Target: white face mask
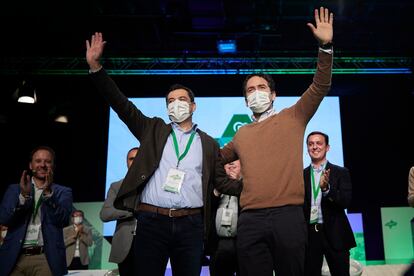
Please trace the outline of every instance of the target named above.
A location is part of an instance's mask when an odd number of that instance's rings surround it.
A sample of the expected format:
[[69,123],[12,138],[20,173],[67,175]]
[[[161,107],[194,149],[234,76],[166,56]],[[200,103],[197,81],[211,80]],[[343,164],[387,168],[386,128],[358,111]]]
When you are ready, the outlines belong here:
[[270,97],[270,93],[268,92],[256,90],[254,92],[250,94],[247,98],[247,102],[248,106],[253,112],[254,113],[262,113],[267,110],[271,103]]
[[4,240],[5,236],[6,238],[7,230],[4,230],[2,231],[1,232],[1,236]]
[[73,218],[73,220],[74,224],[78,225],[82,223],[83,219],[82,217],[77,216]]
[[178,123],[180,123],[189,118],[191,114],[190,110],[190,106],[188,102],[184,101],[176,100],[168,104],[168,114],[171,121]]

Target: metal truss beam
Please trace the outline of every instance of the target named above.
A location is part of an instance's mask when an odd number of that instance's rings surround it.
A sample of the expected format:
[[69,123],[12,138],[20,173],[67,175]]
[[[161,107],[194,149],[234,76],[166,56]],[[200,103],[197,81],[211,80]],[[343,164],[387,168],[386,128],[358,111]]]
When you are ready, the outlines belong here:
[[[103,64],[110,75],[183,75],[226,74],[247,74],[254,73],[283,74],[313,74],[315,70],[316,58],[304,57],[260,57],[256,58],[244,57],[128,57],[117,58],[103,58]],[[85,59],[77,57],[39,57],[35,58],[6,58],[0,59],[0,72],[4,75],[18,75],[22,73],[32,75],[86,75],[88,71]],[[335,57],[333,67],[333,74],[413,74],[413,58],[405,57]]]

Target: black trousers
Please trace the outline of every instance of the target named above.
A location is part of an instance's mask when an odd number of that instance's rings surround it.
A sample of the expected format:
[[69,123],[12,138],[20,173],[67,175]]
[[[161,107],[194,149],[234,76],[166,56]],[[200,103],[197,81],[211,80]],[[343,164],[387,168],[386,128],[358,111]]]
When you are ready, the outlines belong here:
[[168,260],[170,258],[172,273],[173,276],[191,276],[200,275],[202,263],[203,249],[203,228],[204,230],[203,218],[201,214],[189,215],[176,218],[149,212],[139,211],[137,215],[138,222],[134,245],[135,255],[135,276],[164,276]]
[[232,238],[220,238],[217,245],[217,248],[211,257],[209,269],[211,276],[232,276],[236,273],[238,274],[237,254],[236,247],[236,237]]
[[136,275],[134,273],[134,243],[135,237],[134,237],[132,242],[130,250],[128,254],[122,262],[118,264],[118,269],[120,276],[132,276]]
[[350,274],[349,250],[336,250],[331,247],[325,235],[325,230],[322,225],[322,227],[317,228],[313,225],[309,225],[308,233],[309,237],[308,240],[308,245],[306,253],[305,274],[307,276],[320,276],[323,262],[323,256],[325,255],[326,260],[329,267],[330,273],[333,276],[349,276]]
[[260,209],[243,211],[239,216],[238,225],[237,249],[239,268],[241,276],[249,275],[258,276],[272,276],[274,271],[277,276],[286,276],[303,275],[304,271],[305,257],[305,251],[307,236],[307,228],[304,218],[302,206],[284,206],[272,208]]
[[72,260],[72,261],[69,267],[68,266],[68,270],[86,270],[88,269],[88,265],[83,265],[80,260],[80,257],[74,257]]

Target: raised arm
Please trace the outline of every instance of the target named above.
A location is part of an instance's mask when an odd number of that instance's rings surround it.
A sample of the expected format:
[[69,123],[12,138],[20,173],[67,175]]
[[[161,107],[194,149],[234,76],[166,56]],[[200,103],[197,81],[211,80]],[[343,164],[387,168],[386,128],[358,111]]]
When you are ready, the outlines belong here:
[[98,92],[105,98],[108,103],[118,115],[120,119],[124,122],[134,136],[139,140],[141,140],[142,136],[146,131],[146,129],[151,119],[145,116],[121,91],[115,82],[113,81],[102,67],[100,60],[102,56],[106,42],[103,39],[102,33],[97,32],[91,36],[91,40],[86,40],[86,59],[91,72],[90,76]]
[[319,44],[319,49],[317,66],[312,83],[302,96],[294,107],[295,111],[295,115],[302,119],[305,125],[312,117],[316,111],[324,97],[327,95],[331,87],[333,56],[332,48],[333,30],[333,13],[330,13],[328,9],[322,7],[318,10],[316,8],[314,14],[316,26],[310,23],[307,24],[315,37]]

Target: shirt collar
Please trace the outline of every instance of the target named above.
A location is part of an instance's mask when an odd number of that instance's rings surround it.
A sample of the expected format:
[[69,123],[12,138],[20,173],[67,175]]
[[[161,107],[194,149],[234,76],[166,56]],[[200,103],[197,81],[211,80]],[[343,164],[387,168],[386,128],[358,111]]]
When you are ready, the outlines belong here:
[[270,117],[276,114],[276,111],[272,108],[264,112],[260,115],[259,119],[256,119],[254,115],[251,116],[251,117],[254,123],[255,122],[261,122]]
[[313,167],[314,172],[319,173],[326,167],[328,161],[327,160],[318,167],[316,168],[311,162],[312,169]]
[[33,185],[36,193],[38,191],[43,191],[43,189],[42,188],[38,188],[36,185],[34,178],[33,176],[31,179],[32,186]]
[[171,123],[173,129],[176,131],[177,130],[184,133],[189,133],[193,131],[197,131],[198,127],[197,124],[193,123],[192,122],[192,126],[190,130],[186,131],[185,131],[180,127],[178,123],[174,122]]

